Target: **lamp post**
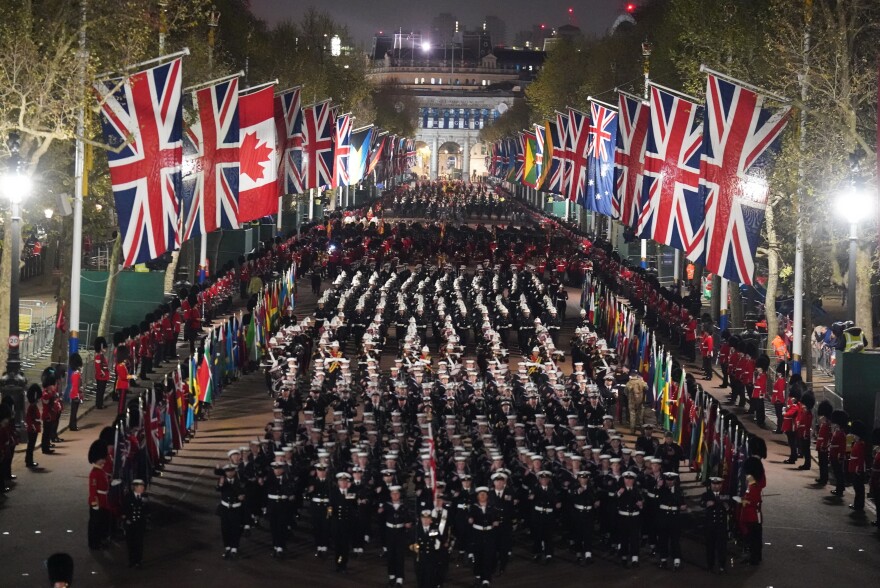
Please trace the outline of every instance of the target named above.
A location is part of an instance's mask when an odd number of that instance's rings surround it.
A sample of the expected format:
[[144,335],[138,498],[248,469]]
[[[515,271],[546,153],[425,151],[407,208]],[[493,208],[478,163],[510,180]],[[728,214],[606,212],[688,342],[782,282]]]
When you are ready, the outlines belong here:
[[22,162],[19,155],[20,139],[17,133],[10,133],[7,144],[11,154],[8,163],[8,169],[2,180],[2,193],[10,202],[11,207],[10,298],[8,353],[6,371],[0,379],[0,388],[4,396],[9,395],[14,399],[16,424],[20,424],[24,410],[24,392],[27,381],[21,370],[21,363],[19,351],[19,286],[21,252],[20,248],[21,236],[21,216],[20,205],[30,192],[31,184],[30,178],[21,171]]
[[849,224],[849,250],[847,296],[846,300],[848,320],[855,322],[856,314],[856,264],[858,241],[858,224],[872,215],[875,203],[869,194],[854,182],[837,198],[837,214]]

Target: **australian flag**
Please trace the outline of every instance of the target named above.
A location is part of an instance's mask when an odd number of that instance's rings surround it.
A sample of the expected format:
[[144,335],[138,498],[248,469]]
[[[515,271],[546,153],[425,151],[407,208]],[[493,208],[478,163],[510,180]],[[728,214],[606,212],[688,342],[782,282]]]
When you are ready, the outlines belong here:
[[613,202],[615,185],[614,171],[615,165],[615,153],[617,130],[617,112],[603,105],[591,102],[590,142],[588,159],[589,167],[585,208],[610,217],[614,216],[615,207]]

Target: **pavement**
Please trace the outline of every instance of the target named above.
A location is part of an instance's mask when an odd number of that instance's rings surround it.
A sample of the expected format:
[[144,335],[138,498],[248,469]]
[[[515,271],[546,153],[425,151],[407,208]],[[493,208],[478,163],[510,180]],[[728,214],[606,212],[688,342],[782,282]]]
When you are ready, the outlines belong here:
[[[19,477],[12,492],[0,497],[0,561],[4,562],[0,586],[12,588],[45,585],[44,561],[52,552],[65,551],[74,557],[76,587],[189,587],[196,585],[255,587],[290,579],[307,586],[385,586],[385,565],[374,542],[360,559],[351,561],[349,575],[334,574],[332,556],[326,560],[314,558],[307,525],[294,533],[288,560],[272,560],[270,538],[265,525],[243,540],[239,561],[223,561],[219,522],[214,514],[217,502],[213,467],[226,461],[226,451],[256,437],[272,416],[262,374],[250,374],[224,388],[208,421],[200,422],[197,435],[173,459],[149,490],[154,508],[141,569],[127,568],[124,539],[115,538],[110,549],[92,552],[87,549],[87,448],[100,429],[112,420],[112,410],[92,411],[81,417],[80,432],[66,432],[54,456],[37,455],[41,468],[27,471],[19,453],[12,468]],[[764,563],[758,567],[734,565],[726,576],[710,575],[704,568],[702,535],[691,523],[683,538],[684,568],[678,572],[660,571],[644,552],[641,569],[625,570],[609,554],[597,552],[597,563],[589,568],[576,567],[573,556],[560,544],[555,562],[547,566],[531,563],[527,538],[516,539],[513,560],[506,574],[496,578],[494,586],[526,587],[539,585],[578,586],[591,581],[604,586],[686,586],[754,587],[871,586],[880,573],[880,534],[869,524],[876,514],[856,516],[847,509],[848,500],[835,499],[812,484],[816,471],[800,471],[781,462],[788,454],[783,438],[764,429],[758,432],[768,441],[767,478],[764,506]],[[473,580],[467,563],[452,564],[447,586],[470,586]],[[580,295],[572,288],[567,321],[559,347],[566,350]],[[315,301],[305,280],[301,280],[297,312],[312,312]],[[701,487],[693,474],[685,474],[682,483],[694,511]],[[717,377],[703,385],[721,400],[724,395]],[[407,561],[407,587],[416,583],[412,558]],[[747,427],[757,430],[747,417],[743,420]]]

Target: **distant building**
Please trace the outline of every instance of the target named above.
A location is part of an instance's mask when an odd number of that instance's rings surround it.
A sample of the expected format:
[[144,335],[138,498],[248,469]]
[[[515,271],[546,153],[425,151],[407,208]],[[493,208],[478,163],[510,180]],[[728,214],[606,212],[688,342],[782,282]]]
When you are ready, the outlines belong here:
[[525,87],[536,77],[542,66],[546,55],[543,51],[493,47],[489,31],[453,33],[454,42],[446,42],[403,34],[378,36],[374,38],[369,60],[368,78],[372,83],[392,85],[400,92],[413,96],[419,105],[416,140],[418,156],[425,161],[413,171],[425,176],[470,177],[486,175],[488,147],[479,140],[479,130],[490,124],[512,105],[515,99],[523,96]]
[[493,43],[497,46],[504,46],[507,42],[507,32],[506,23],[499,17],[492,15],[487,15],[483,20],[484,29],[491,37]]

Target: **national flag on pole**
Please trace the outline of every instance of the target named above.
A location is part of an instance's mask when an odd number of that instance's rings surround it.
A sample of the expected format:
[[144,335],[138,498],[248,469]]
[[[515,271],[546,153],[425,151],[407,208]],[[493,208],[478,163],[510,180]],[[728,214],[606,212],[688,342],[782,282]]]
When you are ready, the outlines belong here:
[[552,145],[549,139],[549,133],[546,120],[544,124],[534,124],[536,141],[535,152],[535,156],[537,171],[536,185],[534,186],[536,189],[543,183],[549,168],[548,163],[551,156],[552,158]]
[[559,194],[568,197],[571,166],[571,135],[569,119],[568,115],[557,112],[556,119],[557,131],[559,135],[560,147],[560,175]]
[[373,133],[373,137],[371,141],[370,152],[368,158],[368,166],[366,172],[367,175],[373,173],[381,159],[382,159],[387,135],[384,133]]
[[333,138],[335,124],[331,102],[327,100],[315,105],[302,108],[303,122],[302,129],[303,143],[302,168],[305,188],[319,188],[333,185],[333,163],[334,159]]
[[239,229],[238,213],[239,203],[239,112],[238,77],[194,91],[191,97],[192,115],[186,126],[183,144],[183,181],[181,227],[182,239],[186,240],[222,229]]
[[638,236],[684,251],[687,256],[698,255],[703,246],[704,234],[703,206],[699,191],[700,165],[703,138],[702,109],[698,105],[652,85],[650,93],[650,122],[646,142],[643,185],[637,231]]
[[211,403],[213,398],[214,388],[212,375],[210,354],[206,352],[202,357],[198,365],[197,372],[198,400],[204,403]]
[[590,123],[589,118],[585,113],[569,108],[567,138],[569,150],[567,162],[568,166],[566,192],[566,196],[571,202],[575,202],[586,208],[586,196],[588,165],[590,154]]
[[615,179],[616,195],[613,201],[616,207],[615,215],[624,225],[635,228],[637,224],[638,210],[642,191],[645,157],[645,143],[649,122],[649,108],[642,101],[619,93],[619,110],[617,139],[615,157]]
[[612,109],[596,102],[591,102],[591,123],[589,129],[590,140],[589,149],[589,171],[587,183],[585,208],[613,218],[614,212],[614,175],[615,145],[617,133],[617,113]]
[[334,153],[333,176],[333,183],[331,187],[349,186],[348,166],[351,146],[351,135],[352,127],[350,114],[344,114],[336,118],[334,133]]
[[99,82],[94,86],[99,96],[105,142],[120,151],[107,150],[107,154],[122,243],[123,266],[127,267],[152,260],[179,246],[178,205],[181,193],[182,137],[181,59],[177,58],[159,66],[131,75],[121,85],[111,80]]
[[271,86],[249,93],[242,93],[239,104],[241,133],[239,219],[242,223],[278,213],[277,175],[278,171],[276,137],[273,108],[273,91]]
[[351,152],[348,159],[348,178],[351,185],[358,184],[364,178],[368,164],[368,157],[374,132],[372,126],[352,131],[350,140]]
[[278,194],[302,194],[305,190],[302,169],[302,128],[301,87],[295,87],[274,97],[274,120],[277,133],[278,147],[278,169],[277,173],[278,189]]
[[523,185],[533,188],[537,188],[537,181],[539,173],[537,157],[537,141],[536,134],[531,132],[523,132],[522,137],[524,151],[523,164],[522,181]]
[[788,122],[791,111],[790,107],[764,108],[764,97],[755,92],[721,79],[714,75],[708,75],[704,134],[700,184],[704,203],[706,235],[704,252],[688,258],[704,264],[708,272],[751,286],[755,267],[754,258],[759,241],[767,200],[769,155],[776,151],[779,139]]
[[557,121],[547,121],[546,124],[547,133],[545,145],[545,160],[547,169],[542,180],[540,191],[549,192],[555,194],[563,194],[562,181],[564,166],[564,159],[565,155]]

